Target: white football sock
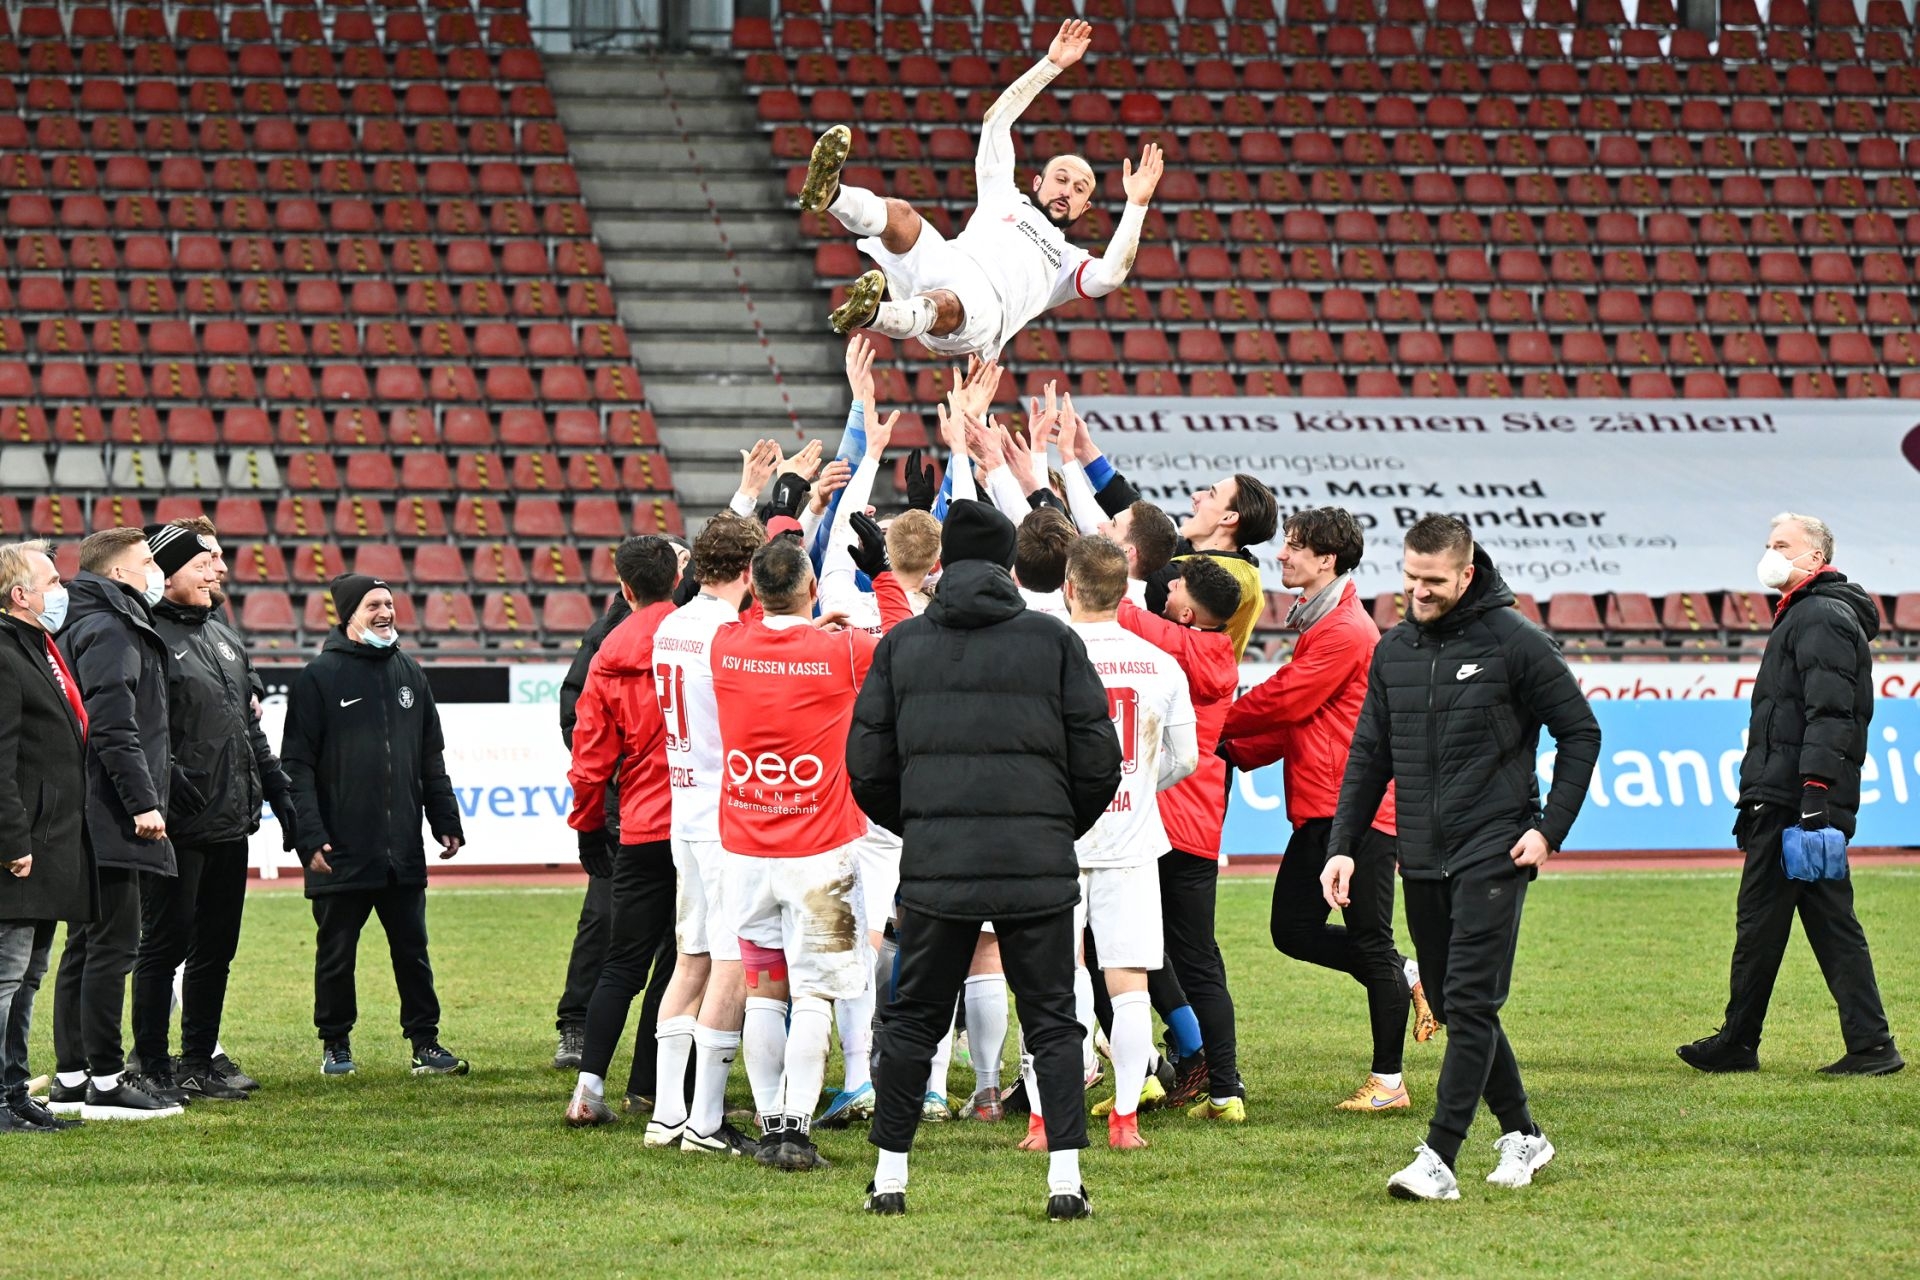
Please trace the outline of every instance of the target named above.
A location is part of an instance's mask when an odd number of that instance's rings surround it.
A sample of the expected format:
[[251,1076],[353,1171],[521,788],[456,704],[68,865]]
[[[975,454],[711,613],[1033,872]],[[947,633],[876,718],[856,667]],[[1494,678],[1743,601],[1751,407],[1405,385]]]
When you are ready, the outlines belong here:
[[874,1179],[875,1190],[879,1192],[904,1191],[908,1180],[908,1152],[893,1152],[879,1148]]
[[724,1117],[725,1097],[729,1074],[741,1042],[741,1033],[717,1030],[696,1024],[693,1033],[695,1056],[695,1085],[687,1123],[697,1134],[710,1135],[716,1132]]
[[938,1043],[931,1063],[925,1092],[939,1094],[945,1098],[953,1048],[954,1028],[951,1020],[948,1029]]
[[965,985],[965,1007],[973,1070],[976,1077],[976,1088],[999,1087],[1001,1063],[1008,1031],[1007,983],[1003,974],[982,974],[969,977]]
[[1094,1036],[1097,1023],[1091,974],[1085,966],[1077,965],[1074,971],[1075,1016],[1083,1029],[1083,1074],[1090,1077],[1096,1069],[1097,1063],[1094,1045]]
[[124,1072],[116,1072],[109,1075],[92,1076],[92,1082],[95,1087],[103,1092],[117,1088],[123,1077]]
[[870,191],[841,182],[828,210],[848,231],[860,236],[879,236],[885,231],[888,214],[886,200]]
[[1403,1073],[1373,1073],[1381,1085],[1388,1089],[1399,1089],[1402,1085]]
[[1079,1149],[1049,1150],[1049,1191],[1053,1194],[1078,1194],[1083,1186],[1079,1168]]
[[835,1002],[834,1015],[839,1030],[844,1070],[843,1089],[849,1093],[869,1084],[871,1080],[872,1027],[875,999],[871,984],[862,995],[854,999]]
[[1036,1117],[1044,1115],[1033,1055],[1027,1050],[1022,1031],[1019,1042],[1020,1070],[1025,1086],[1031,1114]]
[[1403,971],[1409,986],[1420,984],[1420,969],[1417,961],[1412,958],[1404,958],[1403,963]]
[[586,1097],[603,1098],[604,1094],[605,1082],[603,1077],[582,1072],[577,1077],[575,1100],[580,1100]]
[[1127,1115],[1137,1111],[1152,1046],[1151,1005],[1147,991],[1131,991],[1112,996],[1112,1033],[1110,1039],[1116,1089],[1113,1110],[1116,1114]]
[[865,327],[899,340],[921,337],[930,331],[937,318],[937,310],[932,299],[923,295],[917,295],[905,301],[886,301],[879,304],[874,319]]
[[657,1093],[652,1119],[669,1127],[684,1124],[688,1113],[685,1078],[687,1064],[692,1051],[695,1020],[690,1014],[659,1021],[656,1033]]
[[83,1085],[88,1082],[88,1074],[84,1071],[76,1072],[58,1072],[56,1078],[61,1086],[71,1088]]
[[831,1041],[834,1013],[831,1003],[818,997],[794,997],[786,1045],[783,1101],[780,1110],[788,1119],[790,1129],[797,1120],[801,1132],[808,1130],[822,1090],[827,1057]]
[[756,1111],[764,1124],[767,1119],[781,1114],[782,1086],[788,1034],[786,1001],[750,996],[745,1002],[742,1043],[748,1077],[754,1098]]

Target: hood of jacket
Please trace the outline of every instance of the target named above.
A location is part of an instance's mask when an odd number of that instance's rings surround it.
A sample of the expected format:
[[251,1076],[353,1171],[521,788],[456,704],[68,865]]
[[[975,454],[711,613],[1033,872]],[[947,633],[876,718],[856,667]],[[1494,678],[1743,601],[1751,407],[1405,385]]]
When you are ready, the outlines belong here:
[[651,678],[653,641],[660,619],[676,608],[669,600],[654,603],[628,615],[607,636],[594,660],[593,664],[611,676],[629,677],[644,676]]
[[1880,611],[1868,593],[1838,570],[1829,566],[1824,568],[1783,597],[1778,612],[1782,614],[1799,601],[1816,596],[1834,600],[1852,611],[1858,620],[1868,640],[1874,640],[1880,629]]
[[164,598],[151,609],[154,616],[165,618],[183,625],[196,628],[203,626],[212,614],[212,608],[181,604]]
[[980,629],[1003,622],[1025,611],[1026,603],[1007,569],[986,561],[966,560],[944,568],[939,590],[923,616],[944,627],[962,630]]
[[1474,576],[1459,602],[1443,616],[1430,623],[1414,623],[1418,630],[1426,634],[1449,635],[1460,631],[1485,614],[1496,609],[1513,607],[1516,598],[1484,548],[1476,543],[1473,553]]
[[343,624],[328,631],[321,651],[346,654],[363,660],[378,661],[388,660],[400,651],[400,644],[381,648],[352,640],[347,636]]
[[116,613],[140,627],[151,628],[151,613],[143,598],[120,583],[88,571],[80,571],[68,582],[69,600],[69,617],[64,626],[70,626],[79,618],[97,613]]

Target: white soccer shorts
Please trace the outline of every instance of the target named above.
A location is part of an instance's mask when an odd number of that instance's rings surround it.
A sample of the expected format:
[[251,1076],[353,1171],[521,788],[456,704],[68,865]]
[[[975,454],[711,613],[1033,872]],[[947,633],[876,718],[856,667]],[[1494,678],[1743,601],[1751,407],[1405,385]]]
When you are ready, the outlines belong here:
[[1080,873],[1082,896],[1102,967],[1154,970],[1163,967],[1163,932],[1158,870],[1154,863],[1133,866],[1085,868]]
[[852,843],[860,879],[860,893],[865,921],[869,929],[877,929],[894,916],[895,901],[900,879],[901,841],[883,828],[870,826],[867,834]]
[[848,1001],[864,994],[872,979],[871,949],[868,945],[854,841],[834,849],[806,857],[758,857],[725,852],[725,894],[729,909],[736,913],[738,937],[759,946],[784,952],[791,995]]
[[943,337],[927,333],[918,340],[931,351],[944,355],[985,354],[993,352],[999,343],[1003,317],[999,299],[977,262],[958,251],[931,223],[923,222],[914,246],[901,256],[888,251],[877,236],[860,240],[857,247],[878,265],[887,278],[891,299],[902,302],[917,294],[943,289],[953,292],[961,302],[965,317],[959,330]]
[[676,909],[676,949],[683,955],[707,954],[714,961],[739,961],[739,935],[725,899],[724,852],[718,841],[692,841],[675,837],[670,843],[677,876]]

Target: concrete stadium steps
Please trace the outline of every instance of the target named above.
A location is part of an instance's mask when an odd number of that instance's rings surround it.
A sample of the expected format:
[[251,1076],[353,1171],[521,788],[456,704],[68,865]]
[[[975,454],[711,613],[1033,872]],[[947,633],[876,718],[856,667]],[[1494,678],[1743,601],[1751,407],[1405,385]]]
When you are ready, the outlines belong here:
[[548,59],[549,78],[631,342],[674,469],[681,505],[693,525],[727,501],[738,483],[739,451],[761,437],[792,440],[791,410],[808,434],[836,437],[847,407],[839,343],[826,328],[827,293],[813,285],[812,250],[800,237],[797,216],[785,194],[785,167],[773,164],[737,64],[723,57],[576,54]]

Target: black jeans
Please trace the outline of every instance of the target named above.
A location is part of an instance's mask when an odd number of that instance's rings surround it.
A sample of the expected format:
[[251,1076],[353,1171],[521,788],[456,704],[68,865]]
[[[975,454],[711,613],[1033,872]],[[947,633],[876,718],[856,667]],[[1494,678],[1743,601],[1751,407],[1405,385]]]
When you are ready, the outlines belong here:
[[[675,957],[676,876],[669,840],[620,845],[613,861],[610,943],[587,1011],[585,1044],[580,1071],[605,1077],[631,1010],[633,1000],[648,983],[662,991],[670,979]],[[630,1076],[629,1091],[651,1096],[652,1088],[633,1088],[634,1083],[651,1085],[657,1063],[653,1043],[654,1026],[643,1007],[642,1023],[635,1040],[635,1069]],[[647,1065],[644,1075],[637,1068],[644,1057]],[[658,996],[652,1001],[657,1019]]]
[[10,1104],[25,1100],[30,1073],[28,1069],[28,1042],[35,998],[49,961],[51,944],[57,925],[51,921],[0,921],[0,1101]]
[[1230,1096],[1238,1083],[1234,1004],[1228,988],[1226,968],[1214,935],[1218,861],[1175,849],[1161,858],[1158,863],[1167,961],[1191,1005],[1205,1044],[1211,1094],[1223,1098]]
[[209,1062],[218,1039],[231,963],[237,949],[245,900],[248,868],[246,840],[237,840],[196,847],[176,845],[177,877],[142,876],[143,933],[133,973],[132,1022],[135,1051],[143,1063],[161,1063],[168,1056],[173,972],[185,962],[182,991],[182,1061],[195,1063]]
[[69,925],[66,944],[58,967],[54,997],[54,1040],[57,1069],[62,1072],[86,1071],[98,1077],[123,1071],[122,1015],[126,999],[126,981],[135,964],[141,929],[141,874],[129,869],[105,867],[98,869],[98,911],[93,922]]
[[[899,957],[895,991],[877,1035],[876,1107],[868,1141],[885,1151],[910,1151],[920,1121],[924,1087],[938,1040],[945,1035],[969,970],[982,921],[939,919],[902,910],[897,922]],[[1005,973],[1014,995],[1027,1050],[1034,1056],[1049,1150],[1086,1148],[1086,1109],[1081,1056],[1081,1029],[1074,1017],[1073,975],[1075,954],[1072,908],[1046,917],[994,922]]]
[[589,877],[576,926],[563,989],[556,1012],[556,1030],[585,1026],[590,1001],[607,954],[611,932],[612,877]]
[[1294,831],[1276,876],[1270,919],[1271,934],[1275,947],[1287,956],[1349,974],[1366,989],[1372,1042],[1372,1072],[1400,1073],[1410,998],[1403,963],[1393,939],[1394,878],[1397,853],[1394,839],[1369,826],[1354,847],[1355,868],[1350,888],[1350,905],[1342,911],[1344,926],[1328,924],[1331,912],[1318,881],[1327,859],[1332,819],[1310,819]]
[[438,1039],[440,1010],[429,960],[425,916],[426,886],[389,884],[385,888],[331,893],[312,898],[312,911],[318,929],[315,964],[315,1025],[322,1042],[348,1037],[357,1020],[355,969],[360,934],[370,915],[377,915],[385,932],[398,991],[402,1032],[415,1046]]
[[1515,868],[1503,852],[1448,879],[1405,879],[1406,916],[1421,968],[1423,985],[1435,1015],[1448,1031],[1427,1144],[1452,1166],[1483,1096],[1505,1132],[1529,1129],[1532,1124],[1517,1063],[1498,1016],[1508,996],[1523,902],[1532,873]]
[[1784,829],[1798,820],[1795,813],[1784,807],[1768,805],[1742,812],[1738,839],[1746,857],[1738,895],[1736,936],[1725,1022],[1726,1032],[1744,1044],[1758,1044],[1774,986],[1797,909],[1807,938],[1838,1009],[1846,1049],[1851,1053],[1877,1048],[1891,1038],[1865,934],[1854,911],[1852,880],[1804,882],[1787,879],[1782,866],[1781,842]]

